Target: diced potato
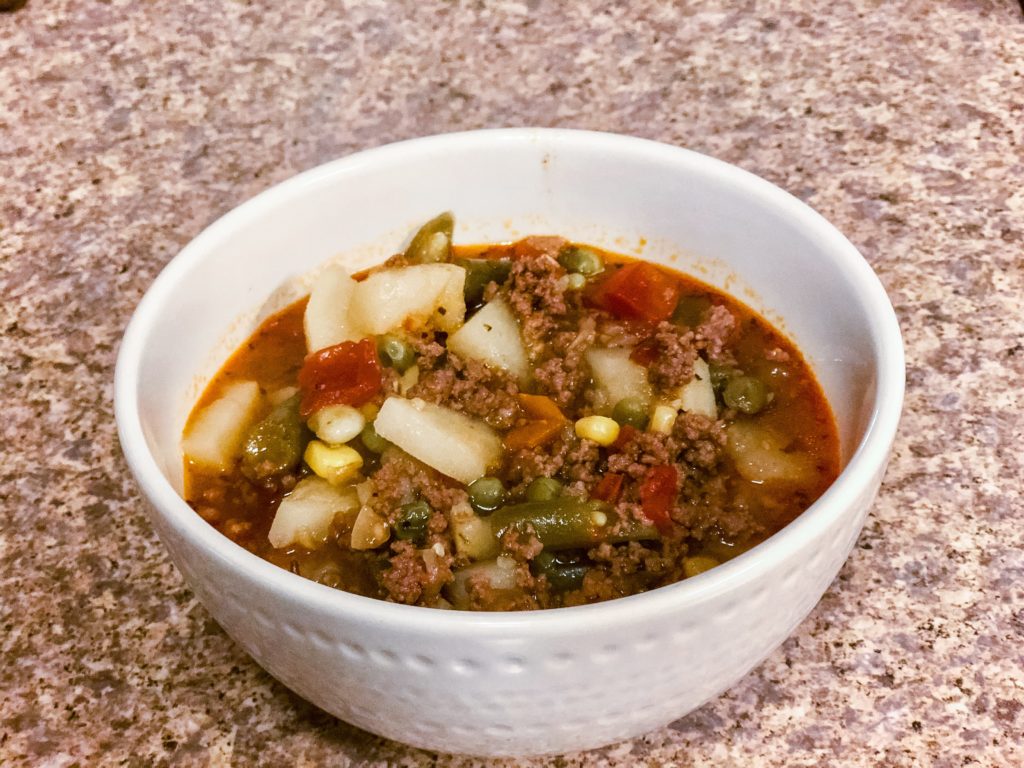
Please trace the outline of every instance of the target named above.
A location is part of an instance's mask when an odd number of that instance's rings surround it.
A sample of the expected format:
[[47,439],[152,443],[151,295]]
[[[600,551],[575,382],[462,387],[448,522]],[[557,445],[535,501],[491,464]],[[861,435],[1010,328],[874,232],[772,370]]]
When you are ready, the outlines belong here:
[[449,337],[447,343],[448,349],[463,357],[476,359],[489,366],[506,370],[522,382],[527,378],[529,371],[528,361],[517,322],[511,310],[503,299],[497,297],[483,307],[455,333]]
[[678,395],[673,404],[680,410],[713,418],[717,418],[717,406],[708,363],[698,357],[693,366],[694,370],[693,377],[690,382],[680,388]]
[[761,482],[779,481],[797,483],[811,482],[815,477],[815,464],[811,456],[798,452],[786,452],[784,441],[771,431],[751,422],[734,422],[727,430],[727,449],[734,461],[741,476],[750,481]]
[[289,495],[282,500],[275,515],[268,537],[272,546],[279,549],[296,543],[310,550],[321,546],[326,542],[331,524],[337,515],[354,515],[360,506],[354,487],[337,488],[319,477],[311,476],[300,481]]
[[448,586],[448,595],[456,608],[464,609],[469,606],[470,600],[467,585],[470,579],[481,579],[486,581],[493,590],[511,590],[516,588],[516,564],[514,559],[508,556],[503,555],[494,559],[474,564],[456,571],[453,580]]
[[373,549],[385,543],[390,537],[390,527],[385,519],[369,507],[365,506],[360,509],[353,525],[351,535],[351,548],[357,550],[364,550]]
[[202,410],[191,422],[184,436],[182,445],[185,456],[197,465],[209,469],[224,471],[230,468],[232,461],[238,454],[248,428],[254,419],[260,405],[261,396],[258,384],[252,381],[241,381],[226,387],[220,397]]
[[472,560],[482,560],[492,558],[498,554],[500,546],[488,521],[476,514],[467,501],[453,505],[449,516],[450,524],[457,553]]
[[616,403],[625,398],[636,398],[645,403],[650,403],[652,392],[646,368],[630,360],[631,348],[595,348],[586,351],[586,359],[590,367],[600,397],[599,410],[610,411]]
[[384,403],[374,423],[375,430],[379,435],[434,469],[467,485],[485,474],[500,463],[502,454],[502,442],[498,435],[482,422],[450,409],[415,399],[411,400],[398,397],[389,397]]
[[664,434],[671,434],[678,414],[677,409],[671,405],[659,404],[654,407],[652,412],[648,427],[649,431]]
[[350,306],[353,290],[357,284],[342,267],[336,265],[326,268],[315,282],[304,315],[304,327],[307,343],[307,348],[311,352],[346,341],[356,341],[364,336],[350,320]]
[[353,288],[349,319],[352,324],[362,330],[364,335],[381,334],[406,326],[415,327],[431,323],[443,331],[452,332],[461,327],[465,314],[463,291],[466,270],[453,264],[425,264],[387,269],[372,274]]

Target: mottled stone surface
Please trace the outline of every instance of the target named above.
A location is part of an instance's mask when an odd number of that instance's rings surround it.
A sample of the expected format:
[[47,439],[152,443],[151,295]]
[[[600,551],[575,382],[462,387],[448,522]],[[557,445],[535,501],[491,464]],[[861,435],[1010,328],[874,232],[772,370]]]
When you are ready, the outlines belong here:
[[115,437],[111,379],[119,335],[140,296],[164,264],[207,223],[267,186],[330,158],[394,140],[457,129],[538,124],[619,131],[689,146],[759,173],[806,200],[839,226],[873,263],[896,307],[908,345],[908,398],[893,463],[859,545],[820,605],[777,652],[725,695],[689,716],[634,742],[562,759],[560,765],[1024,765],[1024,507],[1021,503],[1024,351],[1024,18],[1016,0],[775,0],[655,2],[332,2],[321,0],[180,3],[32,0],[19,12],[0,15],[0,503],[0,765],[473,765],[474,761],[423,753],[372,737],[318,712],[268,677],[227,638],[184,585],[146,522]]

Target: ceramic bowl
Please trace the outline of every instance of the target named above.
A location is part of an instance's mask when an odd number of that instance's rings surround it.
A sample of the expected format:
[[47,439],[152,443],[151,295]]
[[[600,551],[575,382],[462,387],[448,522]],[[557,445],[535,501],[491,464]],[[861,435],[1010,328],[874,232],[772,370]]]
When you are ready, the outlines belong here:
[[[150,507],[153,525],[191,587],[228,634],[272,675],[301,696],[340,718],[379,735],[427,749],[479,755],[532,755],[590,748],[635,736],[683,716],[734,684],[776,648],[811,611],[848,556],[880,485],[902,406],[904,374],[901,337],[894,313],[876,276],[855,248],[821,216],[776,186],[730,165],[677,147],[614,135],[560,130],[518,129],[471,132],[420,139],[362,152],[316,168],[263,192],[211,225],[169,263],[142,300],[125,334],[116,370],[116,413],[123,450]],[[198,517],[183,501],[180,437],[185,419],[201,387],[274,302],[295,293],[299,278],[327,260],[339,257],[354,270],[373,265],[400,248],[418,223],[447,208],[456,213],[458,242],[502,241],[530,234],[559,234],[682,269],[732,293],[782,327],[805,353],[832,404],[841,435],[843,471],[833,486],[795,522],[756,548],[702,575],[648,593],[594,605],[526,613],[476,614],[396,605],[327,588],[271,565],[229,541]]]

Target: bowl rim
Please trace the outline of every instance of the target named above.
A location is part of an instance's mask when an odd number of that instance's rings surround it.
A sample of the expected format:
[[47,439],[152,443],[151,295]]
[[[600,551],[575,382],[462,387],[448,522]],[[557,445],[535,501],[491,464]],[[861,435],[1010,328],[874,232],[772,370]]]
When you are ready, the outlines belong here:
[[[789,193],[762,178],[729,163],[677,146],[621,134],[550,128],[501,128],[457,132],[412,139],[360,151],[309,169],[264,190],[214,221],[175,255],[148,288],[127,325],[117,357],[114,381],[115,419],[124,456],[147,501],[167,523],[206,554],[295,603],[362,622],[430,634],[447,634],[456,629],[463,635],[487,637],[524,627],[554,635],[600,627],[627,616],[632,620],[678,610],[728,592],[801,548],[802,542],[818,533],[885,468],[901,415],[905,384],[904,351],[898,320],[880,280],[854,245],[820,214]],[[172,487],[147,446],[139,411],[139,375],[146,341],[181,279],[225,238],[290,197],[378,162],[393,162],[424,153],[446,154],[471,147],[493,149],[525,143],[608,153],[627,154],[717,176],[760,205],[791,221],[826,250],[866,308],[875,355],[874,403],[866,429],[843,470],[826,492],[790,524],[753,548],[703,574],[647,592],[593,604],[534,611],[502,612],[451,611],[392,603],[327,587],[275,566],[238,545],[205,522]]]

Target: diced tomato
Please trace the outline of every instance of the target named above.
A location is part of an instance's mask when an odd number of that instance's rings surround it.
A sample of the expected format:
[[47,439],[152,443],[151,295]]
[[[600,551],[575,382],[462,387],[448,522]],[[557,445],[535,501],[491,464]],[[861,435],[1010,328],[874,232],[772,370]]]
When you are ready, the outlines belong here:
[[623,450],[629,443],[633,441],[639,430],[629,424],[621,426],[618,437],[611,446],[617,450]]
[[622,492],[624,480],[624,476],[616,473],[611,473],[603,476],[595,488],[592,498],[614,504],[618,502]]
[[319,350],[306,356],[298,376],[298,382],[301,392],[300,414],[305,419],[325,406],[339,404],[357,406],[369,402],[380,390],[382,385],[381,370],[374,342],[368,338],[357,342],[345,342]]
[[672,529],[673,522],[670,516],[670,512],[677,496],[677,489],[678,473],[674,467],[666,465],[652,467],[648,472],[641,483],[639,491],[642,511],[655,525],[663,535]]
[[657,359],[659,352],[658,346],[652,339],[648,339],[639,343],[633,350],[630,355],[630,360],[640,365],[647,367]]
[[668,319],[675,309],[680,291],[678,281],[668,273],[648,262],[633,262],[618,270],[597,286],[589,296],[590,301],[596,306],[609,312],[621,319],[655,322]]

